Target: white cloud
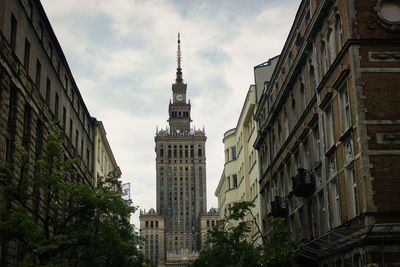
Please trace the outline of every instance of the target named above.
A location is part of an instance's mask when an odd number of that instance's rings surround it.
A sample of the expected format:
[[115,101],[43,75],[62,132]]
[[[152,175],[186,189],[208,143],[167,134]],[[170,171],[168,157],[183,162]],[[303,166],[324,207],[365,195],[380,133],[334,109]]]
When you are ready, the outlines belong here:
[[[133,202],[145,210],[155,206],[155,166],[154,137],[156,126],[165,127],[168,114],[168,105],[171,94],[171,85],[175,78],[177,31],[181,32],[183,56],[183,74],[188,86],[188,96],[191,100],[193,124],[199,128],[205,126],[207,135],[207,182],[208,208],[218,206],[214,195],[223,167],[223,133],[236,125],[249,85],[253,83],[253,67],[280,53],[298,6],[298,0],[276,1],[230,1],[228,5],[222,1],[197,1],[151,0],[147,1],[131,0],[81,0],[41,0],[63,49],[91,115],[104,123],[111,146],[123,173],[123,182],[131,182]],[[133,222],[138,225],[138,213]]]

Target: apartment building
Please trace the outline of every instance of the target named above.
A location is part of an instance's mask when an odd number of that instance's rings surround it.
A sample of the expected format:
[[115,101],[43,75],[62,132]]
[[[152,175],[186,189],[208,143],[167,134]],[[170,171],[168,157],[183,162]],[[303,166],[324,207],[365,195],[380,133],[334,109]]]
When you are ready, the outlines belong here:
[[[256,108],[256,85],[251,85],[249,89],[238,121],[236,127],[225,132],[223,141],[225,150],[225,162],[224,167],[215,195],[218,199],[220,214],[221,219],[229,214],[229,209],[234,203],[244,201],[254,202],[255,207],[250,210],[256,220],[257,224],[261,223],[260,211],[259,184],[258,154],[253,145],[257,135],[257,124],[255,123],[254,116]],[[256,227],[254,227],[251,234],[252,238],[256,239],[261,238]],[[250,213],[246,219],[249,221],[253,219]]]
[[343,0],[302,0],[293,24],[267,88],[262,93],[256,113],[259,132],[254,145],[259,152],[260,172],[261,216],[286,217],[288,228],[305,242],[305,247],[298,251],[298,264],[305,266],[387,266],[400,263],[399,253],[400,249],[400,189],[397,182],[400,156],[399,136],[400,132],[400,111],[397,107],[400,97],[398,86],[400,79],[399,37],[400,5],[398,1],[382,0],[377,1]]
[[[12,162],[19,157],[21,151],[16,144],[21,144],[31,155],[25,166],[24,170],[29,177],[33,177],[35,172],[35,161],[42,155],[46,142],[45,137],[49,130],[47,122],[55,122],[62,130],[64,139],[63,144],[66,158],[79,158],[80,162],[75,165],[78,179],[91,185],[95,184],[94,160],[95,125],[76,84],[63,52],[42,6],[39,0],[0,0],[0,160],[7,162]],[[1,244],[0,266],[15,266],[19,264],[15,256],[18,250],[18,245],[12,242]],[[41,207],[40,201],[33,203],[32,209],[40,213]],[[6,207],[6,203],[2,200],[1,205],[2,210]],[[42,194],[41,190],[37,190],[37,194]]]
[[94,120],[95,127],[94,148],[94,158],[95,156],[94,165],[94,172],[96,176],[95,181],[96,181],[101,177],[106,177],[109,173],[114,173],[117,177],[121,175],[121,171],[116,161],[107,138],[105,129],[103,123],[100,121],[98,121],[94,118],[91,119]]

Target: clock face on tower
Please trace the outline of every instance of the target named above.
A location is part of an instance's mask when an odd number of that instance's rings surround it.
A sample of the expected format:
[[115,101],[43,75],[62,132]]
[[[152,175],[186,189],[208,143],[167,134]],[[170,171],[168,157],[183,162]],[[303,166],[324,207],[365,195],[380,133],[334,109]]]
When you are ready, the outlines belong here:
[[179,94],[177,95],[176,96],[176,100],[181,101],[183,100],[183,95]]

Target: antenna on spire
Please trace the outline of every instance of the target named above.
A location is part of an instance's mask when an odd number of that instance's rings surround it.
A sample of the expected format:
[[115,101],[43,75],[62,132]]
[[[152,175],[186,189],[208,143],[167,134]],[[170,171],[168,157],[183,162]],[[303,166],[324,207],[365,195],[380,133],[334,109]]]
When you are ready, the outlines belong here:
[[181,60],[181,56],[180,39],[180,34],[178,31],[178,42],[177,40],[178,45],[177,56],[177,61],[178,65],[177,67],[177,71],[176,76],[177,74],[176,80],[177,82],[181,82],[183,81],[182,77]]
[[181,68],[181,58],[180,43],[180,34],[178,31],[178,49],[177,53],[178,63],[178,70],[182,69]]

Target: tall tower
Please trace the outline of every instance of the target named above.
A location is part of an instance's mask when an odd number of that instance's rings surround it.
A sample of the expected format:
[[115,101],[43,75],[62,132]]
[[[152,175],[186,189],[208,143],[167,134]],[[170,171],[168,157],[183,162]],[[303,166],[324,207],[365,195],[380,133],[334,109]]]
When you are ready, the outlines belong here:
[[[172,86],[172,99],[169,104],[169,128],[157,130],[155,138],[157,193],[156,199],[157,213],[164,218],[165,240],[165,266],[183,266],[197,257],[197,253],[201,248],[200,221],[200,215],[206,212],[206,168],[205,145],[206,140],[205,131],[191,128],[191,105],[186,96],[187,86],[182,79],[180,37],[178,33],[177,69],[175,82]],[[160,254],[160,262],[162,261]]]

